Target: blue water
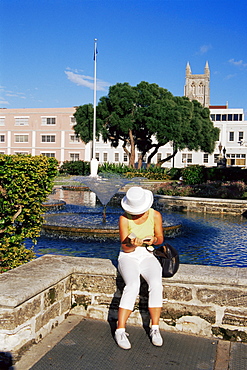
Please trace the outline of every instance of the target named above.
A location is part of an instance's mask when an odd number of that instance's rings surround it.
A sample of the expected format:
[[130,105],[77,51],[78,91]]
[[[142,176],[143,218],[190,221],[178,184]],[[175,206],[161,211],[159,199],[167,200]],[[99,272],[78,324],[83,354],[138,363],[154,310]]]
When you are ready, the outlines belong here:
[[[166,237],[166,241],[173,245],[178,250],[180,257],[180,262],[186,264],[195,264],[216,266],[247,267],[247,220],[240,216],[228,216],[193,213],[162,213],[163,219],[167,224],[182,224],[180,235],[170,238]],[[63,238],[55,238],[43,236],[38,238],[38,242],[34,249],[37,257],[47,253],[72,256],[103,258],[111,259],[115,265],[118,256],[120,245],[119,240],[85,240],[81,238],[75,240]],[[94,211],[101,212],[101,207],[96,205]],[[95,215],[88,213],[89,218],[92,219]],[[30,247],[32,243],[28,240],[26,246]],[[68,205],[68,213],[70,209]],[[122,211],[120,209],[117,213]]]

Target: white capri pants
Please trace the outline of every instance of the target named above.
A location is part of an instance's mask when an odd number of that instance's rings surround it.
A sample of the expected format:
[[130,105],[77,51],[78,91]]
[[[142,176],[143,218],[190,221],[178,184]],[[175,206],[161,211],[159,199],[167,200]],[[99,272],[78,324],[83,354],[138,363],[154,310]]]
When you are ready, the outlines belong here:
[[140,274],[145,279],[148,285],[149,296],[148,303],[148,307],[162,307],[163,298],[162,269],[160,263],[154,256],[143,247],[137,247],[134,252],[126,253],[121,251],[118,258],[118,269],[125,283],[125,287],[121,298],[119,307],[124,309],[133,310],[136,298],[139,293],[140,287]]

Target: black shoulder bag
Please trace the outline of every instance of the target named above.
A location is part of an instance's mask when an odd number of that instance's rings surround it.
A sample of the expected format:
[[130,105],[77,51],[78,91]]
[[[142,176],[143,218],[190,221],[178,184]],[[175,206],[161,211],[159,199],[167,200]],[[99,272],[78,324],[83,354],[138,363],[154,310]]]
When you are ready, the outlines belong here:
[[165,277],[172,277],[178,271],[179,265],[179,257],[178,253],[174,247],[167,243],[164,244],[164,245],[154,249],[153,252],[154,256],[157,258],[160,263],[162,267],[162,276]]

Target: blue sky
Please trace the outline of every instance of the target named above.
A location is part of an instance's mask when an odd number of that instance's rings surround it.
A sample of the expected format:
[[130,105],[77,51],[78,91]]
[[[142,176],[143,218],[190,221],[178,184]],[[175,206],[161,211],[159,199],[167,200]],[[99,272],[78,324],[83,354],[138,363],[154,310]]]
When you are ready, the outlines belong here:
[[247,23],[246,18],[247,4],[246,0],[225,1],[217,0],[141,0],[0,0],[0,107],[11,108],[68,107],[93,103],[93,82],[94,64],[93,60],[94,38],[98,38],[97,73],[97,98],[107,94],[109,86],[121,82],[127,82],[134,86],[142,81],[156,84],[167,89],[177,96],[182,96],[184,92],[185,68],[189,60],[193,74],[204,73],[205,61],[209,61],[210,73],[211,105],[224,105],[228,100],[229,108],[243,108],[247,114]]

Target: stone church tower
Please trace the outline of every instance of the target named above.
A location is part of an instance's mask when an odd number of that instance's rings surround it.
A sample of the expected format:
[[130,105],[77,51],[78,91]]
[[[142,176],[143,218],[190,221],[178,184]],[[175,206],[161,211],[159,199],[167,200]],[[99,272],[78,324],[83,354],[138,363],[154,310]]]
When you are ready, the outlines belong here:
[[192,74],[189,62],[188,61],[186,68],[186,81],[184,89],[184,95],[190,99],[191,100],[197,100],[205,107],[209,107],[210,103],[210,90],[209,86],[210,76],[210,72],[208,63],[207,61],[204,70],[204,74]]

